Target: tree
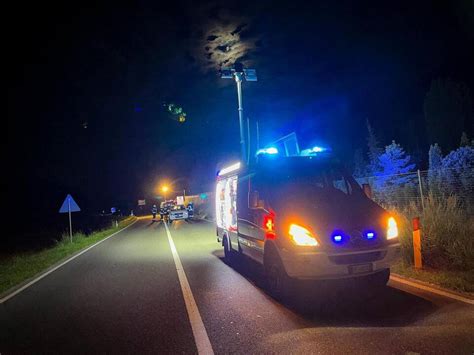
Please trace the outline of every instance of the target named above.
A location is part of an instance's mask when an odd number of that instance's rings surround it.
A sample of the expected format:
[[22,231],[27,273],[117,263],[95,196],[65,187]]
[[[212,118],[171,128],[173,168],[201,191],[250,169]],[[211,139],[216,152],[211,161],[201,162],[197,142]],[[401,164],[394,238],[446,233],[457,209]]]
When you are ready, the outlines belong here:
[[380,147],[378,140],[373,129],[370,124],[369,120],[367,118],[366,122],[368,133],[367,141],[368,149],[368,153],[369,163],[367,167],[367,173],[372,176],[376,175],[380,170],[379,161],[379,157],[383,151]]
[[451,169],[455,170],[459,173],[467,170],[474,171],[474,148],[470,146],[461,147],[451,152],[443,158],[442,163],[442,169]]
[[439,188],[440,181],[440,177],[442,165],[442,158],[443,160],[442,153],[441,149],[436,142],[435,144],[430,146],[429,153],[429,160],[428,183],[431,190],[434,190]]
[[435,144],[430,146],[429,155],[429,170],[437,170],[441,169],[442,161],[442,153],[441,149],[436,142]]
[[437,142],[442,146],[451,149],[457,146],[459,137],[464,130],[469,131],[474,118],[472,101],[468,87],[464,84],[455,82],[449,79],[445,80],[441,79],[433,80],[424,101],[424,113],[429,143]]
[[443,158],[441,166],[442,170],[443,190],[448,193],[462,195],[472,199],[474,192],[472,181],[474,180],[474,147],[468,146],[462,147],[452,151]]
[[460,141],[460,145],[458,146],[462,147],[465,147],[470,145],[470,142],[466,133],[467,132],[462,132],[462,133]]
[[385,151],[379,156],[379,161],[380,171],[375,181],[375,188],[380,191],[385,195],[391,195],[399,188],[411,183],[413,176],[406,174],[413,171],[415,167],[415,164],[410,163],[411,157],[407,155],[401,146],[394,141],[391,142],[393,143],[385,147]]
[[361,148],[359,148],[355,150],[354,157],[354,166],[353,173],[355,177],[362,177],[366,175],[366,161],[365,161],[363,152]]

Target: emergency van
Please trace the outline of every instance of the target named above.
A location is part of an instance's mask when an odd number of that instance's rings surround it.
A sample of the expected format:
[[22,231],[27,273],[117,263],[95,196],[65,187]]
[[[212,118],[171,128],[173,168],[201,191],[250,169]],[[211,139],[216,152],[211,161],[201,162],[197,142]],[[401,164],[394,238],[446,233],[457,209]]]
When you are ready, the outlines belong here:
[[243,254],[259,263],[263,264],[270,291],[277,296],[285,294],[295,278],[315,280],[355,278],[369,281],[369,285],[379,286],[387,284],[390,273],[390,267],[399,256],[400,248],[397,223],[394,217],[369,198],[352,176],[346,172],[339,162],[330,155],[318,154],[302,156],[279,157],[276,149],[270,149],[268,154],[260,154],[257,164],[247,167],[238,162],[222,169],[217,173],[216,196],[216,225],[218,240],[224,248],[225,259],[231,264],[238,253]]

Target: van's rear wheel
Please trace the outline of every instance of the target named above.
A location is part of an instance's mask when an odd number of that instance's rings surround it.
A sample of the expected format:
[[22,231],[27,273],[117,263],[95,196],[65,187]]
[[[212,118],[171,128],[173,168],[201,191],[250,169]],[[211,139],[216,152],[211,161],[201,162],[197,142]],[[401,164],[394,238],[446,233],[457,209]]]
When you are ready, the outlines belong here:
[[230,248],[230,246],[229,241],[227,236],[224,236],[223,240],[224,254],[224,258],[226,262],[226,263],[230,265],[234,260],[234,253]]

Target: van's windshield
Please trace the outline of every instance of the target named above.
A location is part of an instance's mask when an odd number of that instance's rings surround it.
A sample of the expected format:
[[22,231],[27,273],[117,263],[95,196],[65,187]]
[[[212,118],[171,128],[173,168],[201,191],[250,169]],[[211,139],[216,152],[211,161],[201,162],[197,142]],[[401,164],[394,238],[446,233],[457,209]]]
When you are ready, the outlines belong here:
[[266,166],[262,171],[262,177],[266,182],[274,187],[276,186],[300,185],[306,188],[313,188],[318,190],[322,189],[327,190],[339,191],[347,195],[351,195],[360,191],[360,187],[351,175],[345,173],[343,168],[336,163],[294,159],[289,158],[287,161],[271,166]]

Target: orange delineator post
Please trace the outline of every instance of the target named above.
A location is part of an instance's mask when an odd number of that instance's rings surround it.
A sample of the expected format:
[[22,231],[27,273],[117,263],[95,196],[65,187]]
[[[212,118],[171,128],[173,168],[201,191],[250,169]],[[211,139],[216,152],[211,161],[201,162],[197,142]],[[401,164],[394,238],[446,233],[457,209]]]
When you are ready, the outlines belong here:
[[413,219],[413,237],[414,259],[414,264],[415,268],[421,269],[422,267],[421,243],[421,233],[420,222],[419,217],[417,217]]

